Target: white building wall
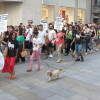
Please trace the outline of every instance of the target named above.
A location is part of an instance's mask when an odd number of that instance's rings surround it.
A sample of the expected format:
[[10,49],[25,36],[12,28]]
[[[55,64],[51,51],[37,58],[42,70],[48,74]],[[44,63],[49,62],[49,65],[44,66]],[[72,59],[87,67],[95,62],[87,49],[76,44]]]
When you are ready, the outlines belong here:
[[19,25],[20,22],[22,22],[22,3],[18,3],[10,2],[11,3],[7,2],[6,3],[2,3],[0,14],[8,14],[8,25]]
[[28,20],[33,20],[33,21],[35,25],[40,24],[40,21],[42,17],[42,0],[24,0],[23,5],[23,11],[22,16],[23,14],[22,20],[23,18],[23,23],[26,24],[28,23]]
[[78,0],[78,8],[86,9],[86,1],[88,0]]
[[75,8],[75,0],[59,0],[59,6],[71,7]]
[[42,0],[42,4],[47,5],[56,5],[56,0]]

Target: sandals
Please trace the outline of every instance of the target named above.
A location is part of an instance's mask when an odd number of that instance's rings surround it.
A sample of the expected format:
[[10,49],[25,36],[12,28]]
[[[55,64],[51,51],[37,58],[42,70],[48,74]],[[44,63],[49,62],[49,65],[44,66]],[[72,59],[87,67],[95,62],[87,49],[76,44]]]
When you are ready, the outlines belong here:
[[15,78],[15,76],[13,76],[9,77],[10,80],[14,80]]
[[32,72],[32,69],[27,69],[27,72]]
[[39,67],[36,71],[36,72],[40,71]]

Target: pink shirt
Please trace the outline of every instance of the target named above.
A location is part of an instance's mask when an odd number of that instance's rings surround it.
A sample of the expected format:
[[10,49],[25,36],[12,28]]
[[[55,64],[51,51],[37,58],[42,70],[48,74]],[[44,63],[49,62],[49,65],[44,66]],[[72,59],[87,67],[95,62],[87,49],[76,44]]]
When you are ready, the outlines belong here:
[[59,45],[64,43],[64,33],[57,33],[56,36],[56,45]]

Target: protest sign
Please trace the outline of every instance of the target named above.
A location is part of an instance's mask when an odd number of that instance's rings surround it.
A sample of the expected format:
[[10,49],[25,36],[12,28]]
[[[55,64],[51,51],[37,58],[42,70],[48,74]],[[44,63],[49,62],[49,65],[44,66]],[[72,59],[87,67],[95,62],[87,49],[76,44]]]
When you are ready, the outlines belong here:
[[55,22],[54,25],[54,29],[58,30],[62,30],[63,26],[63,18],[57,17]]
[[6,31],[7,31],[7,22],[8,14],[2,14],[4,15],[0,15],[0,33]]
[[41,24],[43,25],[43,28],[46,32],[48,29],[48,25],[46,20],[41,20]]

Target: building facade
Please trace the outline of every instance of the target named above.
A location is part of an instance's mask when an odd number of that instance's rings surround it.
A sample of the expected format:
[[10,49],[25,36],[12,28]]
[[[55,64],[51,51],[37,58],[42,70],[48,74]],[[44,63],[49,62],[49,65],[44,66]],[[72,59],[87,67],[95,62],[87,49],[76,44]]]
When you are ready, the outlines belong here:
[[41,19],[46,20],[49,22],[54,22],[55,18],[58,17],[66,18],[68,21],[68,23],[75,22],[85,23],[89,23],[91,18],[90,16],[91,14],[91,0],[0,0],[0,14],[8,14],[9,18],[8,16],[8,25],[12,24],[13,25],[19,25],[20,21],[21,22],[25,24],[29,23],[28,22],[28,20],[33,20],[33,22],[35,25],[40,23]]
[[100,23],[100,0],[92,0],[92,19],[91,17],[92,22],[96,23]]

